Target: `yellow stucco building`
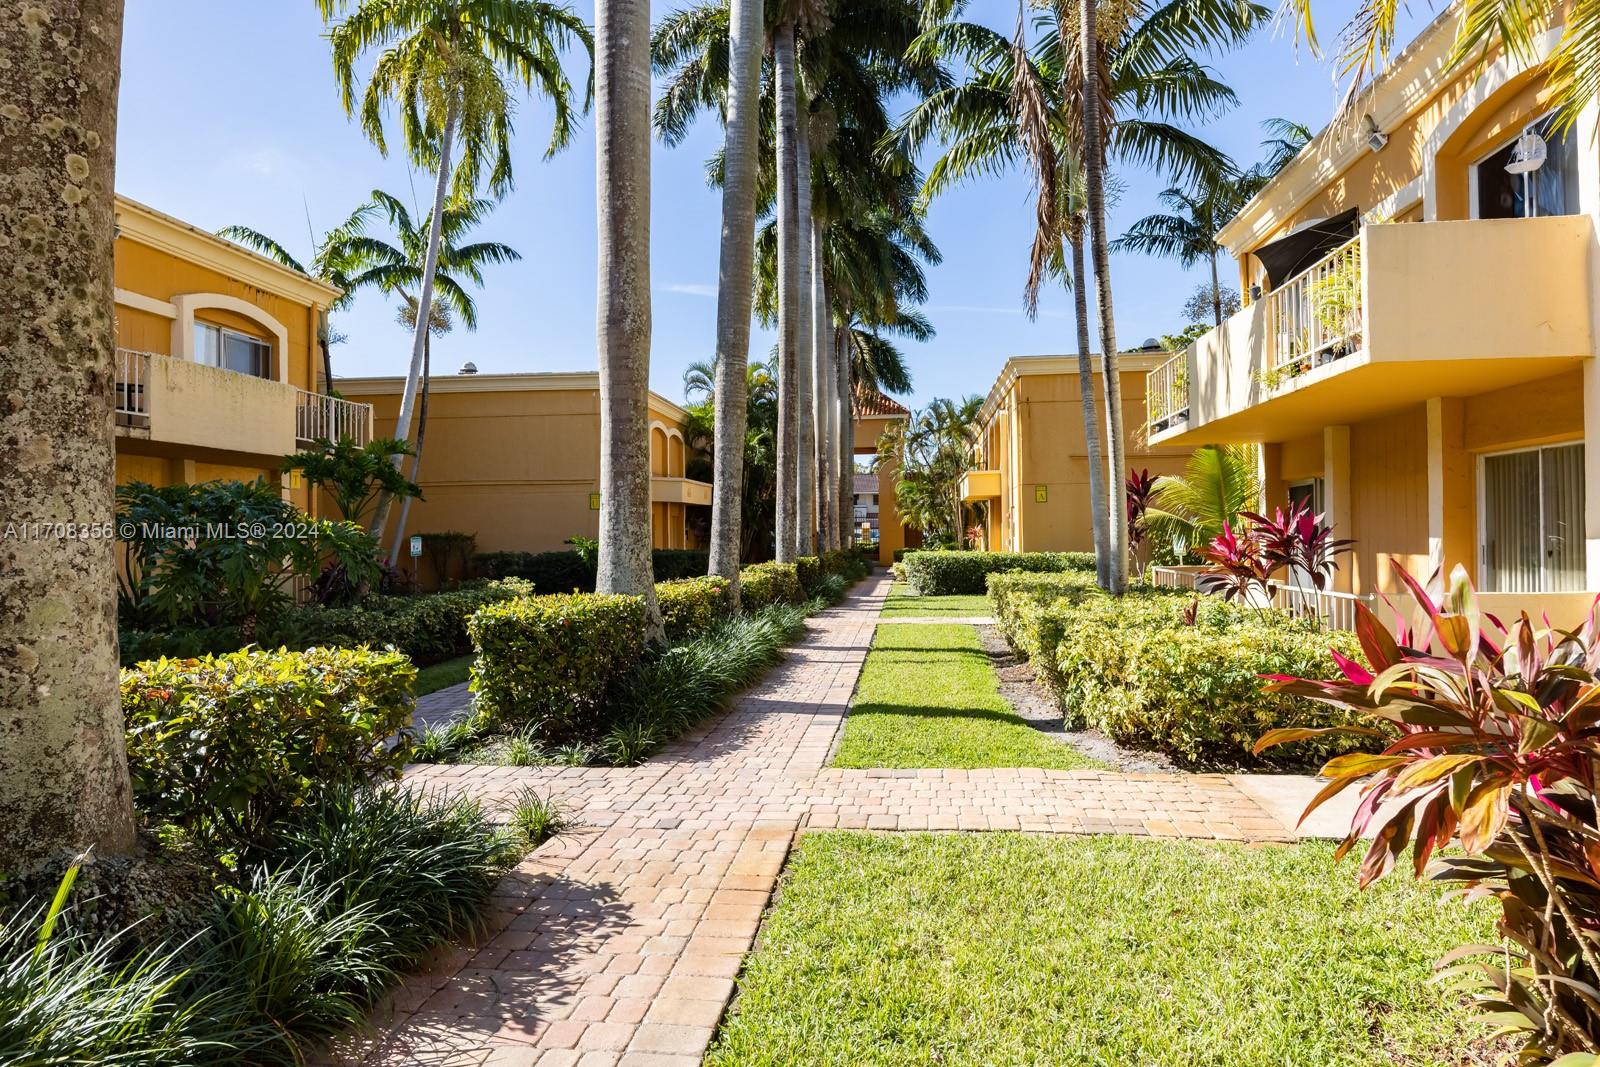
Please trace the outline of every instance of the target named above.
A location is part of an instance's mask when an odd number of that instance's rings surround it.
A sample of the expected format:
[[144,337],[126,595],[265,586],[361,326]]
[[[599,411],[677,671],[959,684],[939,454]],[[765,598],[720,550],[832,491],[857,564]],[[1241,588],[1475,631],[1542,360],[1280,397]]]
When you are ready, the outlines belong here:
[[[279,481],[281,459],[318,437],[347,433],[364,442],[371,430],[371,408],[321,395],[319,327],[338,290],[120,195],[116,200],[115,287],[117,342],[114,393],[118,485],[137,480],[159,485],[226,479]],[[285,492],[302,510],[316,511],[308,489],[283,481]]]
[[[567,538],[598,536],[600,459],[599,372],[434,375],[431,380],[429,417],[420,478],[424,499],[413,502],[406,529],[414,533],[457,531],[475,535],[478,552],[563,550]],[[653,546],[666,549],[704,547],[696,533],[708,522],[711,484],[686,477],[685,409],[652,392],[649,402]],[[378,436],[394,436],[404,379],[400,377],[338,378],[336,387],[345,397],[372,403]]]
[[[1554,129],[1543,64],[1498,57],[1452,69],[1446,63],[1461,16],[1455,5],[1438,18],[1217,236],[1237,260],[1249,305],[1149,375],[1148,434],[1157,445],[1190,447],[1209,442],[1259,442],[1268,504],[1293,496],[1325,511],[1339,533],[1358,542],[1337,578],[1338,589],[1363,596],[1397,589],[1391,556],[1423,579],[1440,566],[1466,565],[1493,611],[1550,610],[1556,622],[1575,623],[1600,586],[1600,368],[1595,358],[1600,160],[1593,100],[1572,131]],[[1548,56],[1559,29],[1535,41],[1539,56]]]
[[[969,504],[984,504],[983,547],[991,551],[1089,551],[1093,549],[1087,449],[1076,356],[1035,356],[1010,358],[985,399],[978,419],[974,469],[962,480],[963,499]],[[1163,360],[1143,351],[1120,355],[1125,453],[1129,468],[1159,475],[1181,473],[1191,448],[1148,445],[1143,440],[1145,374]],[[1106,441],[1100,375],[1096,373],[1091,386],[1097,409],[1101,442]]]

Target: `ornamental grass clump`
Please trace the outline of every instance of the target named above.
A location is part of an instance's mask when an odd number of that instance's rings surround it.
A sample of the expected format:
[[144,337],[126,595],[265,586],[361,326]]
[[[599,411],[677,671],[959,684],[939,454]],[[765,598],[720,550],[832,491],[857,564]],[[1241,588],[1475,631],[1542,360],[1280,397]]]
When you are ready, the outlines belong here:
[[1440,961],[1443,972],[1468,984],[1488,1019],[1503,1032],[1526,1037],[1519,1064],[1591,1067],[1600,1062],[1600,690],[1600,630],[1594,610],[1572,631],[1534,623],[1525,614],[1508,626],[1481,610],[1464,568],[1454,569],[1448,595],[1438,600],[1396,565],[1418,614],[1390,630],[1359,604],[1356,630],[1366,664],[1336,653],[1342,676],[1330,681],[1280,675],[1267,688],[1359,714],[1360,723],[1269,730],[1255,749],[1332,734],[1354,737],[1368,748],[1331,759],[1321,771],[1330,780],[1305,811],[1358,784],[1362,797],[1338,856],[1371,833],[1358,875],[1363,888],[1389,874],[1409,847],[1411,873],[1454,885],[1453,896],[1499,899],[1504,946],[1465,945]]

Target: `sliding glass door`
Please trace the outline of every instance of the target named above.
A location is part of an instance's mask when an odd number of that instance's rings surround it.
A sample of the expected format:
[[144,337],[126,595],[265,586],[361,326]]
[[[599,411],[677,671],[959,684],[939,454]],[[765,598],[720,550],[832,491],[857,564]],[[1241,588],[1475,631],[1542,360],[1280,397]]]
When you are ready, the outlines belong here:
[[1480,505],[1482,534],[1482,580],[1485,590],[1503,592],[1548,592],[1584,590],[1586,583],[1583,445],[1574,444],[1483,456]]

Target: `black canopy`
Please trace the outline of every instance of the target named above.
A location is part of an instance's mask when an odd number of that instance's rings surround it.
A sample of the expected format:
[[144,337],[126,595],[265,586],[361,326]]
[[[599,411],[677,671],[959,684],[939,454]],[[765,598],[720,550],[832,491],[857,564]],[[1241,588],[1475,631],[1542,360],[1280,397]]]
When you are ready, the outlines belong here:
[[1310,224],[1280,239],[1256,249],[1254,254],[1266,270],[1270,284],[1274,289],[1315,263],[1328,253],[1356,236],[1360,223],[1359,208],[1352,208],[1333,216]]

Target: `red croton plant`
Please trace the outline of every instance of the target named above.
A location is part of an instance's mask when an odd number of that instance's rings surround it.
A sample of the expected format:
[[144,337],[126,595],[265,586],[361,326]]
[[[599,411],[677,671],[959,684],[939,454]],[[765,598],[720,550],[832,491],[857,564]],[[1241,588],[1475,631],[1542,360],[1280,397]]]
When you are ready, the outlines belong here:
[[[1464,945],[1440,962],[1447,973],[1481,979],[1476,998],[1503,1032],[1527,1035],[1518,1063],[1584,1067],[1600,1064],[1600,684],[1600,639],[1594,611],[1573,631],[1562,630],[1521,617],[1508,627],[1481,610],[1465,570],[1457,567],[1441,604],[1398,566],[1397,570],[1418,607],[1415,626],[1401,621],[1393,632],[1361,605],[1355,629],[1368,666],[1334,654],[1344,678],[1330,682],[1273,675],[1268,688],[1367,713],[1375,726],[1272,730],[1258,740],[1256,751],[1326,732],[1355,732],[1373,737],[1375,752],[1338,755],[1322,769],[1329,781],[1305,812],[1358,783],[1363,794],[1339,857],[1373,831],[1359,874],[1363,888],[1390,872],[1409,845],[1413,874],[1450,883],[1467,898],[1497,897],[1505,946]],[[1439,853],[1454,842],[1461,851]]]

